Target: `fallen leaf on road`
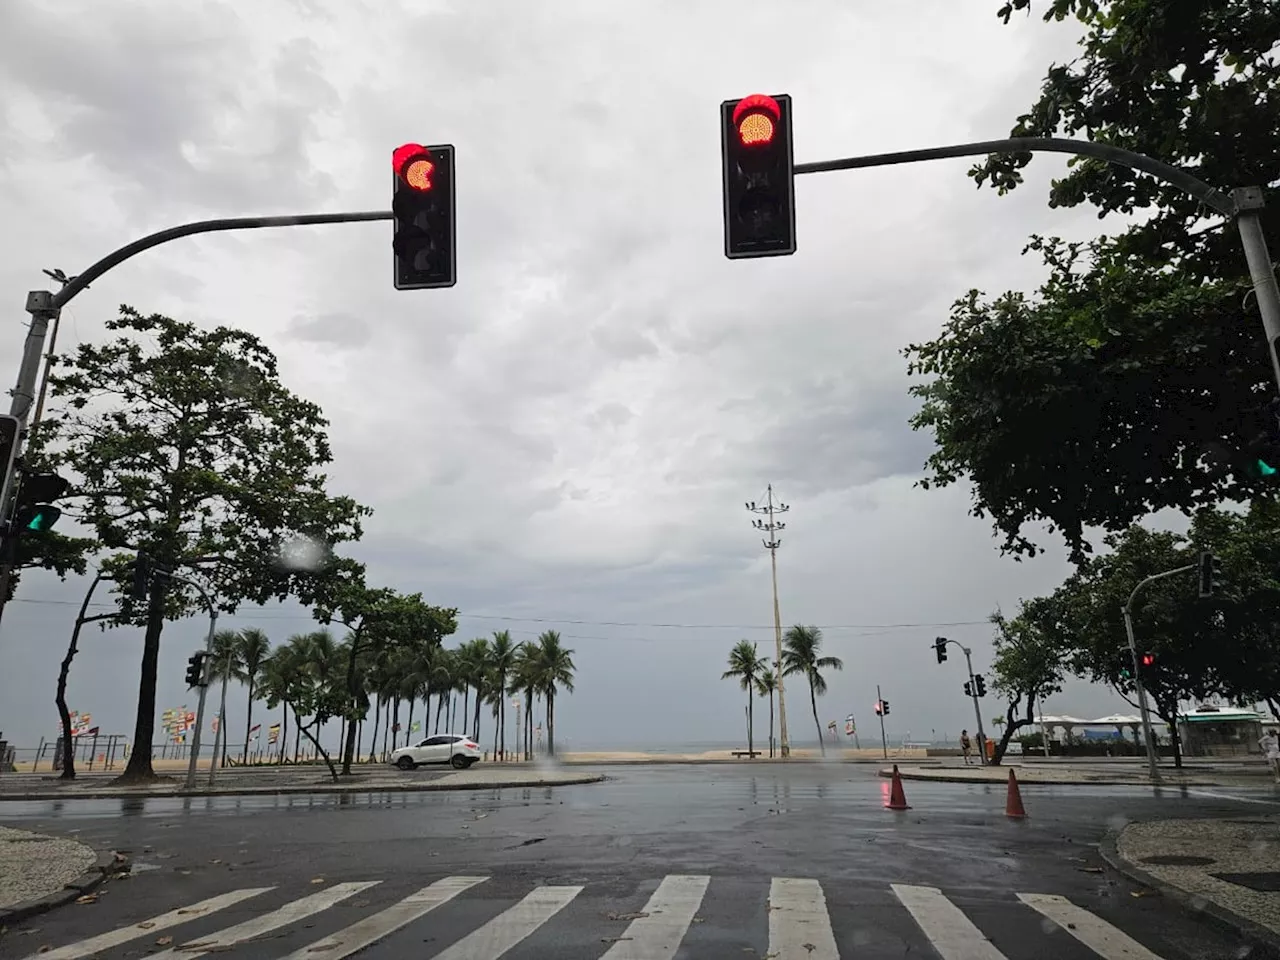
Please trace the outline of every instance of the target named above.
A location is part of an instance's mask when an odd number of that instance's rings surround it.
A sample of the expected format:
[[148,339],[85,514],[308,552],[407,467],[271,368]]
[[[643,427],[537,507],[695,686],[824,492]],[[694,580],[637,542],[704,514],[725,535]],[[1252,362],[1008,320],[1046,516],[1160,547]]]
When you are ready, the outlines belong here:
[[211,859],[209,862],[213,864],[218,864],[222,863],[222,859],[218,859],[214,858],[216,859]]
[[622,914],[608,913],[607,918],[612,921],[628,921],[640,918],[645,918],[649,917],[649,913],[645,912],[637,912],[633,913]]
[[127,855],[124,853],[118,851],[114,853],[114,861],[118,863],[125,862],[127,859]]
[[155,923],[151,921],[144,921],[140,922],[136,925],[139,929],[150,929],[154,927]]
[[42,945],[37,952],[42,953],[48,952],[53,948],[49,945]]
[[1089,867],[1080,867],[1076,868],[1079,872],[1096,873],[1101,873],[1103,872],[1102,868],[1098,867],[1091,866]]
[[700,923],[705,922],[703,918],[698,917],[694,917],[692,921],[694,923]]
[[95,902],[99,899],[97,894],[86,894],[77,898],[76,903],[86,904]]
[[802,945],[807,952],[813,952],[816,948],[815,944],[810,943],[806,943]]
[[321,884],[325,883],[325,879],[321,877],[318,877],[311,880],[310,883],[314,885],[317,884]]
[[606,943],[614,943],[633,940],[633,938],[631,937],[622,936],[624,937],[608,938],[601,938],[601,942]]
[[1148,895],[1148,891],[1131,891],[1130,893],[1131,897],[1140,898]]
[[1072,930],[1076,929],[1076,925],[1072,922],[1068,922],[1066,925],[1067,929]]
[[173,936],[165,936],[159,938],[155,941],[156,945],[163,946],[167,946],[173,943]]

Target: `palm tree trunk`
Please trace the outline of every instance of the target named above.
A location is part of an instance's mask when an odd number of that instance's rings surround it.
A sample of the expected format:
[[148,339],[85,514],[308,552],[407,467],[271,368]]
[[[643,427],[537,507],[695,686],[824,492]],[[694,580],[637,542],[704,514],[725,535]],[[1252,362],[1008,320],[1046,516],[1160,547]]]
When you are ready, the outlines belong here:
[[554,687],[549,687],[546,696],[546,709],[548,744],[548,756],[555,756],[554,733]]
[[478,743],[480,739],[481,711],[482,705],[482,700],[478,687],[475,701],[474,724],[474,732],[473,739]]
[[[405,727],[405,746],[408,746],[412,735],[413,719],[416,701],[416,697],[409,697],[409,705],[408,716]],[[397,750],[399,745],[397,744]]]
[[505,758],[505,706],[506,700],[505,677],[499,677],[499,715],[498,719],[499,735],[499,753]]
[[811,679],[809,685],[811,700],[811,706],[813,715],[819,738],[819,743],[822,756],[826,755],[824,738],[816,707],[816,697],[812,681]]
[[248,682],[248,704],[246,724],[246,733],[242,758],[242,764],[248,765],[248,754],[252,716],[255,687],[254,677],[250,676]]
[[280,747],[278,761],[278,765],[284,766],[285,752],[287,745],[287,735],[288,731],[287,727],[288,719],[288,703],[282,700],[282,724],[280,740]]
[[433,734],[438,734],[440,726],[441,714],[445,703],[444,694],[445,693],[441,692],[436,694],[437,699]]
[[[375,719],[370,747],[370,755],[376,752],[377,748],[379,730],[382,724],[382,718],[384,703],[383,699],[380,694],[375,700],[374,711]],[[362,743],[361,748],[358,753],[362,752]]]
[[295,743],[293,759],[293,762],[296,766],[299,762],[300,756],[300,749],[301,725],[295,716]]
[[774,758],[774,704],[773,691],[772,688],[769,692],[770,718],[769,730],[770,752],[770,757]]
[[753,711],[754,691],[750,682],[748,682],[747,690],[748,696],[747,724],[748,730],[748,759],[754,759],[753,736]]

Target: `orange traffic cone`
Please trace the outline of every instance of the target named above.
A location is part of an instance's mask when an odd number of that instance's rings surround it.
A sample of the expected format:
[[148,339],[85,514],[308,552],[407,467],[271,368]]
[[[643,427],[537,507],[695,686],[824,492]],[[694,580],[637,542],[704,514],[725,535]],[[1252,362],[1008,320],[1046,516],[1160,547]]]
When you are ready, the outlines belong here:
[[1026,818],[1027,814],[1024,808],[1019,787],[1014,770],[1010,769],[1009,773],[1007,795],[1006,816],[1012,818]]
[[904,789],[897,765],[893,764],[891,792],[889,801],[886,805],[886,809],[901,811],[911,809],[906,802]]

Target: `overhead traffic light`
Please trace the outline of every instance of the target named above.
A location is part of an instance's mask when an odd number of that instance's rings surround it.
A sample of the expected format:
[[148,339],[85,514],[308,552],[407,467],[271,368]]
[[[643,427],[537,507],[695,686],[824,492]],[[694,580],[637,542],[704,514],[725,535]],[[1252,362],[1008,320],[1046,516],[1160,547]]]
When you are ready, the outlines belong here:
[[188,688],[197,687],[206,685],[204,667],[207,653],[202,650],[193,654],[189,659],[185,678]]
[[975,675],[976,691],[976,696],[980,698],[985,697],[987,690],[985,678],[983,675]]
[[1212,596],[1215,591],[1220,588],[1222,583],[1221,558],[1216,556],[1210,551],[1202,551],[1199,555],[1198,567],[1199,579],[1198,595],[1202,598]]
[[946,648],[948,640],[943,637],[937,637],[934,642],[934,646],[938,664],[941,664],[947,660],[947,653]]
[[143,601],[147,598],[152,574],[152,568],[150,560],[144,555],[140,553],[131,565],[132,579],[130,593],[131,599],[137,602]]
[[722,165],[724,212],[725,256],[732,259],[793,254],[796,249],[791,98],[785,95],[754,95],[721,103]]
[[42,533],[51,529],[63,513],[53,502],[66,495],[70,485],[69,481],[56,473],[42,472],[25,472],[19,469],[18,482],[18,493],[10,529],[11,535],[19,536],[30,533]]
[[451,287],[456,283],[455,174],[453,145],[424,146],[412,143],[399,146],[393,153],[393,217],[394,287],[399,290]]

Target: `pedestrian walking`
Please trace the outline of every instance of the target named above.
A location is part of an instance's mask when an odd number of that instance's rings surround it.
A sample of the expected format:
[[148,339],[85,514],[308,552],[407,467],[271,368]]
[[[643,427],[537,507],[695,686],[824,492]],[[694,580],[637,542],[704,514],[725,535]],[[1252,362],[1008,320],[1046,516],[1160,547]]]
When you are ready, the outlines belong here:
[[1268,761],[1275,782],[1280,784],[1280,731],[1272,727],[1258,742],[1265,757]]
[[960,742],[965,765],[970,765],[972,745],[967,729],[961,731]]

